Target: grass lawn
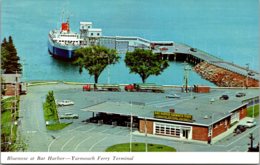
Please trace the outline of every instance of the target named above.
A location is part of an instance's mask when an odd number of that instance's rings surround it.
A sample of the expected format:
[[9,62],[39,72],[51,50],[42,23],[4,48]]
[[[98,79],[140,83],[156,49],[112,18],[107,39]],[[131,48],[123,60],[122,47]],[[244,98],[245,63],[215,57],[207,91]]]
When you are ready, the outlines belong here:
[[[71,124],[73,122],[67,123],[60,123],[58,114],[57,110],[57,106],[54,101],[54,99],[53,92],[49,92],[46,98],[46,102],[42,104],[44,105],[43,106],[44,118],[46,122],[46,128],[49,130],[53,131],[60,130]],[[47,126],[47,122],[48,120],[48,124]]]
[[[175,148],[164,145],[156,144],[147,144],[148,146],[148,152],[176,152],[176,150]],[[124,144],[119,144],[111,146],[106,149],[106,152],[129,152],[130,150],[130,143],[122,143]],[[132,143],[132,152],[145,152],[145,143]]]
[[[258,104],[254,106],[254,117],[258,117],[259,115],[259,104]],[[247,117],[252,117],[253,115],[253,106],[252,106],[248,108],[247,111]]]
[[[1,138],[2,136],[1,143],[2,141],[5,145],[7,142],[11,142],[11,145],[7,148],[1,148],[2,151],[14,151],[15,149],[13,146],[13,145],[16,141],[16,140],[17,134],[16,136],[17,126],[14,124],[12,124],[13,120],[12,119],[12,115],[14,120],[15,120],[19,113],[18,111],[19,106],[17,106],[17,111],[12,113],[13,104],[12,101],[14,101],[15,98],[14,97],[10,97],[10,98],[3,100],[2,99],[1,112]],[[12,129],[12,134],[11,132],[11,127]],[[19,105],[19,101],[18,99],[18,103]],[[11,136],[12,135],[12,138]]]
[[48,130],[54,130],[52,131],[59,130],[60,130],[71,124],[72,123],[57,123],[59,124],[54,124],[46,126]]

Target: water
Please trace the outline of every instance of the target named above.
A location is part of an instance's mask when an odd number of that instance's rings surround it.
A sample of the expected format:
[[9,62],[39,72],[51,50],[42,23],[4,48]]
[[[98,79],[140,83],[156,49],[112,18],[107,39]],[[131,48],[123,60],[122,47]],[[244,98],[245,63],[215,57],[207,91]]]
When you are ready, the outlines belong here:
[[[24,80],[58,80],[88,82],[93,82],[93,77],[90,77],[86,71],[80,75],[77,67],[54,59],[48,55],[47,46],[47,37],[49,30],[57,28],[61,16],[61,12],[64,8],[71,13],[70,20],[72,30],[79,32],[79,21],[93,21],[94,27],[103,28],[103,35],[118,35],[139,36],[151,40],[171,40],[188,44],[220,57],[227,61],[233,62],[242,66],[249,62],[251,69],[259,70],[259,7],[258,0],[219,0],[215,1],[201,0],[163,0],[159,1],[155,0],[133,0],[129,1],[123,0],[65,0],[36,0],[3,0],[1,12],[2,20],[2,30],[1,37],[5,37],[12,36],[20,57],[24,66]],[[183,84],[183,63],[173,63],[159,76],[152,76],[146,81],[161,84]],[[110,67],[110,83],[124,83],[141,82],[140,76],[134,74],[130,74],[122,60],[120,63]],[[212,85],[211,83],[204,80],[193,71],[190,76],[190,84],[203,84]],[[99,79],[100,84],[108,82],[108,72],[106,69],[101,75]]]

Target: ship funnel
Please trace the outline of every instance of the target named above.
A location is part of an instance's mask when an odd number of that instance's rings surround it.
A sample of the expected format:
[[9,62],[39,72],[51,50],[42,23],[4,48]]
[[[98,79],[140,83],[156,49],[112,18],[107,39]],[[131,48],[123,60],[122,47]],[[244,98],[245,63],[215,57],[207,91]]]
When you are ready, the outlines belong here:
[[69,27],[69,23],[68,22],[62,23],[61,29],[62,28],[61,30],[64,31],[69,32],[70,31]]

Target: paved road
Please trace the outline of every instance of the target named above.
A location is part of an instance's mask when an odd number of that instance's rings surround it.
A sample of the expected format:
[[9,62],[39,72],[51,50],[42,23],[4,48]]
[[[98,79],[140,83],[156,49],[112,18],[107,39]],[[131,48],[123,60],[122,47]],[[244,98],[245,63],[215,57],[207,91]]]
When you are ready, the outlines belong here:
[[[86,124],[81,121],[92,116],[92,113],[82,111],[81,109],[107,100],[118,101],[132,101],[144,103],[148,106],[160,107],[162,108],[176,104],[173,100],[164,98],[166,94],[143,93],[111,92],[83,92],[80,85],[71,85],[59,84],[57,85],[50,85],[30,87],[28,89],[28,94],[24,96],[21,96],[21,109],[20,116],[22,116],[20,129],[22,137],[23,137],[28,145],[27,151],[36,151],[40,152],[53,151],[63,152],[70,151],[80,152],[99,151],[105,151],[106,148],[114,144],[122,143],[126,143],[130,141],[130,132],[128,128],[122,127],[113,127],[110,125],[99,125],[90,123]],[[256,140],[259,141],[259,135],[258,133],[259,123],[258,126],[250,129],[243,133],[236,136],[230,135],[215,144],[211,145],[193,142],[174,140],[170,138],[161,138],[150,136],[146,137],[135,132],[133,134],[133,142],[143,142],[163,144],[175,147],[179,151],[187,152],[206,151],[247,151],[247,144],[249,141],[248,136],[251,131],[256,136]],[[46,95],[49,90],[54,90],[55,98],[59,100],[68,99],[75,101],[75,106],[59,107],[59,113],[62,114],[68,112],[79,114],[80,119],[74,119],[72,124],[64,129],[59,131],[50,131],[46,130],[45,124],[43,116],[42,104],[45,99]],[[172,92],[177,93],[183,97],[191,97],[191,94],[182,93],[178,93],[178,91],[169,91],[170,94]],[[221,90],[219,94],[217,91],[216,95],[220,95]],[[200,97],[205,97],[203,93]]]

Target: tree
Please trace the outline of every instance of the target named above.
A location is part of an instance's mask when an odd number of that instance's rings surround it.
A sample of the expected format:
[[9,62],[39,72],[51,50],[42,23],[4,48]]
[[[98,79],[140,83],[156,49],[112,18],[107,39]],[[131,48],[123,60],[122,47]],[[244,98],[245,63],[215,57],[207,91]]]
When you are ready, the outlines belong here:
[[[18,55],[17,57],[17,52],[15,47],[13,43],[12,37],[10,35],[8,42],[5,37],[1,45],[2,49],[1,47],[1,60],[4,60],[1,63],[1,67],[4,71],[4,73],[8,73],[12,74],[17,72],[16,71],[19,73],[21,73],[22,69],[22,67],[20,63],[19,62],[20,59]],[[2,56],[3,53],[4,56]],[[2,50],[3,48],[3,52]]]
[[98,79],[103,70],[109,65],[114,64],[116,64],[119,60],[120,58],[115,49],[109,49],[105,47],[101,46],[92,46],[90,47],[80,48],[76,50],[75,49],[74,57],[75,55],[75,60],[72,62],[76,65],[79,66],[79,72],[82,73],[84,67],[87,70],[90,75],[94,75],[94,78],[95,84],[98,83]]
[[44,103],[45,109],[44,107],[45,113],[47,116],[47,118],[57,121],[59,120],[57,108],[55,100],[53,91],[49,91],[47,96],[46,97],[46,102]]
[[2,71],[6,66],[7,64],[8,53],[9,54],[5,47],[1,47],[1,67]]
[[160,54],[155,54],[150,50],[140,49],[136,49],[132,52],[128,52],[126,53],[125,62],[126,66],[129,67],[130,71],[130,73],[134,73],[139,74],[142,79],[142,82],[145,83],[146,79],[151,75],[160,75],[162,71],[168,67],[169,66],[168,61],[168,60],[162,58]]

